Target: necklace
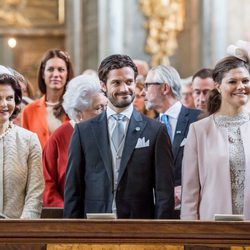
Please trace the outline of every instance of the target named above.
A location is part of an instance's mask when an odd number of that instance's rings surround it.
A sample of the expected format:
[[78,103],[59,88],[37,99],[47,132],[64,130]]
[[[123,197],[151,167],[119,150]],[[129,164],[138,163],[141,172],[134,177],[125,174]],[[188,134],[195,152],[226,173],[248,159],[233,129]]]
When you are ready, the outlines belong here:
[[59,104],[59,102],[50,102],[46,101],[45,104],[48,106],[55,106]]
[[5,138],[5,135],[7,135],[12,127],[13,124],[11,123],[13,122],[9,122],[8,126],[2,134],[0,134],[0,138],[1,140],[4,136]]

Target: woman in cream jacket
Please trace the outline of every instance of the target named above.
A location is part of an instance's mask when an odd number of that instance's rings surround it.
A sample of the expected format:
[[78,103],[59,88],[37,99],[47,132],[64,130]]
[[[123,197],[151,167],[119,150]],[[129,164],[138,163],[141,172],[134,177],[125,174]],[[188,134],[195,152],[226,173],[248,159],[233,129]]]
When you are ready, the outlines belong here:
[[14,125],[12,121],[20,111],[21,97],[22,99],[21,89],[16,79],[7,72],[2,74],[0,70],[0,213],[1,217],[30,219],[39,218],[42,210],[42,196],[44,188],[44,184],[42,172],[41,147],[37,135],[21,127]]
[[250,85],[249,64],[233,56],[229,56],[221,60],[215,67],[213,74],[213,78],[216,84],[217,88],[211,91],[208,101],[208,112],[210,116],[190,125],[189,133],[187,139],[184,151],[182,181],[182,196],[181,219],[186,220],[214,220],[214,214],[244,214],[246,220],[250,218],[250,117],[244,107],[249,98],[250,90]]

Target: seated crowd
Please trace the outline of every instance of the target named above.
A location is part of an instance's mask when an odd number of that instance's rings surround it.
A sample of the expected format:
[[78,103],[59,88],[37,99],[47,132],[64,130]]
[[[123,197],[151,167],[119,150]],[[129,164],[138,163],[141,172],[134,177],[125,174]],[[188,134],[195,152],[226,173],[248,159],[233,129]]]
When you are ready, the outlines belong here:
[[42,59],[38,71],[38,86],[42,95],[40,99],[34,100],[30,83],[16,70],[0,65],[0,216],[6,218],[23,218],[27,219],[40,218],[43,207],[57,207],[63,209],[64,218],[86,218],[87,213],[113,213],[117,218],[138,219],[172,219],[195,220],[213,220],[215,214],[241,214],[246,219],[250,219],[250,147],[248,140],[250,136],[250,114],[249,110],[250,82],[250,42],[238,41],[236,46],[229,46],[228,55],[218,61],[212,69],[206,68],[200,69],[190,77],[181,79],[176,69],[171,66],[161,65],[150,68],[146,62],[139,60],[133,60],[127,55],[111,55],[103,59],[97,71],[88,69],[74,78],[73,68],[69,55],[64,51],[56,49],[47,50]]

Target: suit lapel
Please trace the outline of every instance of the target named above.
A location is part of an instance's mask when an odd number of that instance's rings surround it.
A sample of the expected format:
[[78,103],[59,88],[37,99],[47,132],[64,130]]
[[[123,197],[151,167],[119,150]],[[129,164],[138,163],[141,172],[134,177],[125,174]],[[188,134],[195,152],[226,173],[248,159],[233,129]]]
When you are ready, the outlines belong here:
[[112,157],[110,147],[109,137],[108,132],[107,119],[106,112],[103,112],[98,118],[93,120],[92,123],[92,129],[93,133],[95,136],[96,143],[98,147],[98,149],[103,160],[108,176],[111,182],[112,183],[113,183],[112,162]]
[[119,183],[123,175],[126,168],[128,162],[135,148],[138,139],[142,133],[146,125],[146,121],[143,120],[141,114],[138,112],[134,110],[131,117],[128,128],[124,145],[120,167],[118,179],[118,183]]
[[172,143],[172,148],[174,159],[174,161],[176,157],[180,148],[180,145],[183,140],[185,137],[186,131],[188,124],[189,119],[188,116],[189,112],[182,104],[182,106],[177,122],[174,138],[173,145]]

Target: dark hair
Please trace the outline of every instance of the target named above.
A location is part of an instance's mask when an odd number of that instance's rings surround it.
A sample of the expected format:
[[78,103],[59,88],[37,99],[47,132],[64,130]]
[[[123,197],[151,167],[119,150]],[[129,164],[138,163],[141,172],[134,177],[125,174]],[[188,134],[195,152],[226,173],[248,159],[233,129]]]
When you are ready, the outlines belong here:
[[11,116],[10,119],[11,120],[17,117],[17,116],[21,110],[20,103],[21,105],[22,97],[22,93],[21,88],[17,80],[14,76],[7,74],[0,74],[0,84],[3,85],[7,85],[11,86],[14,91],[15,108],[14,111]]
[[202,79],[211,78],[212,78],[213,72],[213,70],[209,68],[203,68],[201,69],[194,74],[192,78],[192,83],[196,77],[198,77]]
[[65,52],[61,50],[57,49],[49,49],[44,55],[41,61],[38,71],[38,87],[42,94],[46,94],[46,85],[43,77],[45,68],[47,61],[51,59],[52,58],[56,58],[54,57],[60,58],[65,61],[67,69],[67,78],[63,93],[60,100],[59,99],[59,104],[54,107],[54,113],[55,117],[59,118],[65,111],[63,110],[62,103],[62,97],[66,89],[67,84],[73,77],[74,76],[72,63],[71,63],[69,55]]
[[108,75],[111,70],[115,69],[119,69],[125,67],[129,67],[133,69],[134,73],[134,78],[135,80],[138,74],[138,71],[136,66],[132,59],[129,56],[125,55],[116,54],[107,57],[102,61],[98,69],[98,74],[99,78],[102,82],[106,84]]
[[[216,65],[213,71],[213,76],[212,76],[215,83],[220,85],[226,73],[233,69],[242,67],[247,69],[250,74],[250,65],[247,63],[233,56],[228,56],[219,61]],[[221,95],[217,89],[215,89],[209,92],[207,103],[207,111],[209,115],[214,113],[218,111],[220,107],[221,103]]]

